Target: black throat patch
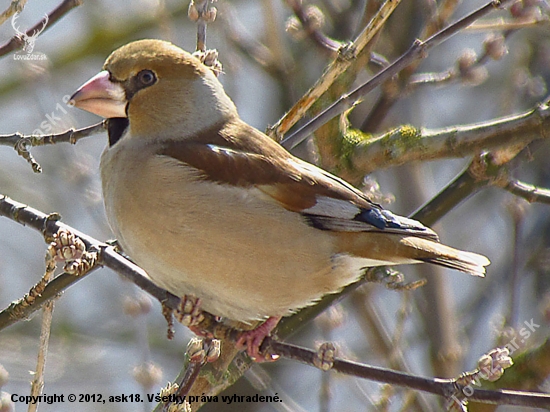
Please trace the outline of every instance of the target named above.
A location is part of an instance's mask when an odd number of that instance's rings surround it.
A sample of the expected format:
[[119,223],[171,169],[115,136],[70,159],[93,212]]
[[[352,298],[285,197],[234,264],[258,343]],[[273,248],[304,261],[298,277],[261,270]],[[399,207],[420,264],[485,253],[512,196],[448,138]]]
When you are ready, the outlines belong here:
[[110,147],[114,146],[120,139],[124,133],[127,128],[129,124],[128,118],[109,118],[106,122]]

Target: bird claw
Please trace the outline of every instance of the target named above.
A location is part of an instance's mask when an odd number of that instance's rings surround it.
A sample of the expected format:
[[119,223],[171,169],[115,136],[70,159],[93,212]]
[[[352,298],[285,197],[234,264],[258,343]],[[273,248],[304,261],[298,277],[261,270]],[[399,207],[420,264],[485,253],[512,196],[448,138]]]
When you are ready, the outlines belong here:
[[242,332],[236,343],[238,348],[247,350],[248,355],[256,362],[268,362],[278,360],[279,355],[268,353],[261,353],[260,348],[265,338],[269,336],[282,317],[269,317],[267,320],[252,330]]

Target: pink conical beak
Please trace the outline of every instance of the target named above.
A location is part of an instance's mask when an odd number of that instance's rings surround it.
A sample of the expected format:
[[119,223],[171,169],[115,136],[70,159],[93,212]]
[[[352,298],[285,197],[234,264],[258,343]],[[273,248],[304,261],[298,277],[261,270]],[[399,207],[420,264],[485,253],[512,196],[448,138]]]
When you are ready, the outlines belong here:
[[111,82],[109,79],[110,76],[108,71],[102,71],[85,83],[70,97],[75,107],[85,110],[105,118],[126,117],[126,106],[127,102],[123,88],[120,84]]

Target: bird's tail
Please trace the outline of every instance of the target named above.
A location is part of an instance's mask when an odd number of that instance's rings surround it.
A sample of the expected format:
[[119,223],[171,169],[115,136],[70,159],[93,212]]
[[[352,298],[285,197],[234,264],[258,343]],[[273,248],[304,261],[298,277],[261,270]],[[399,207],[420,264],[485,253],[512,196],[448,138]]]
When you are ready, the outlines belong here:
[[489,259],[484,256],[470,252],[463,251],[444,245],[440,243],[424,239],[413,237],[407,237],[402,239],[401,243],[413,247],[417,254],[417,259],[423,262],[435,264],[468,273],[475,276],[485,277],[485,266],[490,264]]
[[485,267],[491,263],[485,256],[452,248],[436,241],[414,236],[396,235],[390,235],[378,232],[364,233],[338,233],[338,247],[340,251],[351,254],[359,258],[381,261],[381,264],[403,264],[423,262],[431,263],[450,268],[481,277],[485,277]]

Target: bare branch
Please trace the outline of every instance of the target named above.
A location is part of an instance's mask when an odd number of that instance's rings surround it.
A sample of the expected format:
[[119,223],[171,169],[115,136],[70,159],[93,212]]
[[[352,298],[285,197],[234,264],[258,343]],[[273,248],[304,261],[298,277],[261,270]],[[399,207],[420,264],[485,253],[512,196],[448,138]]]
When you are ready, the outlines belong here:
[[40,146],[59,143],[65,143],[76,144],[78,140],[93,135],[104,132],[105,130],[106,120],[102,122],[76,130],[72,128],[62,133],[46,135],[24,135],[17,133],[6,135],[0,135],[0,145],[12,146],[17,152],[21,156],[29,162],[35,172],[40,173],[42,168],[35,160],[29,151],[30,147]]
[[492,60],[497,60],[503,57],[507,52],[506,41],[516,30],[510,30],[500,35],[491,34],[483,41],[484,49],[482,54],[478,56],[473,50],[468,49],[464,50],[457,60],[456,66],[439,73],[422,73],[414,74],[410,77],[407,90],[419,85],[438,84],[449,83],[455,80],[460,80],[467,84],[475,86],[485,81],[488,75],[484,65]]
[[211,0],[191,0],[188,10],[188,16],[190,20],[197,23],[197,43],[196,50],[202,52],[206,52],[206,35],[207,23],[212,22],[215,20],[217,12],[216,8],[210,6]]
[[279,141],[298,120],[302,118],[314,102],[331,86],[338,76],[344,72],[351,64],[351,58],[360,54],[367,45],[381,29],[387,19],[399,4],[401,0],[387,0],[380,8],[378,12],[354,42],[342,49],[340,54],[328,67],[322,76],[316,83],[276,124],[267,131],[269,135]]
[[[268,47],[255,37],[248,33],[246,29],[239,20],[238,16],[229,3],[225,3],[220,14],[221,22],[228,41],[238,50],[241,51],[243,56],[250,61],[257,65],[264,71],[282,83],[287,92],[285,95],[290,95],[290,89],[289,80],[291,68],[291,64],[287,55],[281,52],[277,54],[273,51],[273,47]],[[279,47],[274,48],[279,51]]]
[[[461,392],[461,386],[456,379],[423,378],[405,373],[335,358],[333,362],[332,370],[345,374],[385,383],[392,384],[439,395],[447,399],[451,399]],[[469,385],[468,400],[486,403],[504,405],[517,405],[535,407],[550,407],[550,394],[502,390],[494,391],[475,389]],[[281,356],[314,366],[317,352],[312,350],[266,338],[261,348],[271,349]]]
[[[51,324],[53,316],[54,304],[53,300],[46,303],[43,307],[43,315],[41,327],[40,342],[36,368],[32,382],[30,396],[37,396],[41,394],[44,386],[44,373],[51,331]],[[54,259],[47,259],[46,273],[43,278],[45,282],[49,282],[52,278],[56,267]],[[28,412],[37,412],[39,402],[29,405]]]
[[340,50],[344,45],[342,43],[332,39],[325,35],[314,23],[311,18],[303,7],[301,0],[284,0],[292,10],[302,26],[301,29],[313,40],[315,44],[319,46],[326,52],[334,54]]
[[[435,34],[424,41],[416,40],[410,48],[392,64],[375,75],[371,79],[348,94],[343,96],[302,127],[285,138],[282,143],[287,149],[292,149],[306,139],[309,135],[335,117],[341,114],[352,107],[368,93],[386,81],[418,59],[427,57],[427,51],[443,42],[481,17],[487,14],[496,8],[503,6],[513,0],[494,0]],[[276,136],[281,136],[295,123],[289,124],[287,118],[291,112],[295,111],[297,106],[302,106],[306,109],[300,112],[300,119],[309,107],[300,103],[304,101],[315,101],[318,96],[312,95],[311,90],[271,130],[276,132]],[[284,123],[285,127],[280,126]]]
[[0,25],[1,25],[16,13],[21,13],[23,10],[27,2],[27,0],[12,0],[10,4],[6,10],[0,14]]
[[506,21],[502,19],[498,19],[493,21],[489,21],[477,22],[473,24],[466,29],[468,31],[493,31],[497,30],[502,31],[515,30],[527,28],[532,28],[538,26],[548,26],[550,23],[549,17],[544,15],[542,16],[538,16],[531,18],[518,20],[516,19],[510,21]]
[[461,126],[454,126],[442,129],[417,129],[413,127],[403,126],[376,138],[357,140],[348,157],[351,170],[364,174],[387,167],[391,167],[417,161],[445,158],[463,157],[491,149],[500,148],[517,144],[523,146],[536,139],[546,138],[545,130],[550,126],[550,106],[544,103],[526,112],[487,122]]
[[[74,8],[82,4],[82,0],[64,0],[60,5],[36,24],[25,32],[26,35],[31,36],[43,28],[48,29],[60,20],[65,15]],[[6,43],[0,46],[0,56],[3,56],[13,51],[21,49],[25,44],[25,43],[22,37],[15,35]]]
[[541,188],[516,180],[509,180],[508,182],[502,185],[500,184],[496,184],[499,186],[513,194],[522,198],[526,200],[531,203],[536,202],[546,204],[550,204],[550,190],[548,189]]

